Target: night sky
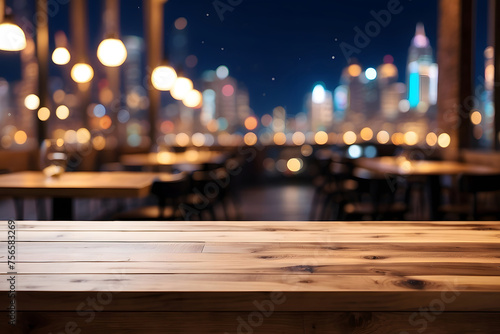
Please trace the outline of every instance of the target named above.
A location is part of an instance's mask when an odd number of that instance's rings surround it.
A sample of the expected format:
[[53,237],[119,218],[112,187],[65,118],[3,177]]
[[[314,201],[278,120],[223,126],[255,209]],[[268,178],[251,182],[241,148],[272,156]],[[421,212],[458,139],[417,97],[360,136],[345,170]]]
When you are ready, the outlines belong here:
[[[365,30],[365,25],[374,19],[370,12],[386,10],[390,0],[361,0],[339,1],[316,0],[302,1],[237,0],[221,0],[218,4],[239,4],[223,14],[223,21],[218,14],[212,0],[170,0],[165,5],[165,37],[170,40],[175,36],[174,20],[183,16],[189,21],[185,33],[189,41],[185,52],[196,55],[199,59],[198,66],[186,72],[195,82],[195,87],[200,88],[199,78],[205,70],[215,69],[220,65],[228,65],[231,75],[248,88],[252,107],[258,115],[271,112],[273,108],[279,105],[285,106],[291,115],[303,110],[304,97],[317,82],[324,82],[327,89],[332,90],[338,85],[341,71],[348,64],[340,48],[342,42],[354,45],[355,27]],[[392,55],[400,72],[399,80],[403,82],[408,48],[418,22],[424,23],[428,37],[435,52],[437,41],[438,0],[400,0],[401,13],[392,15],[390,25],[382,27],[379,34],[371,38],[369,45],[363,48],[355,56],[363,67],[379,66],[385,54]],[[121,35],[143,35],[142,0],[121,1]],[[95,51],[102,37],[101,12],[102,1],[90,0],[90,55],[95,58]],[[19,78],[18,56],[0,53],[0,76],[14,81]],[[61,6],[50,22],[51,37],[58,30],[68,31],[68,4]],[[485,20],[479,20],[478,29],[477,53],[480,57],[486,45]],[[478,16],[484,18],[486,11],[486,0],[481,0]],[[30,9],[28,1],[18,0],[17,6],[24,6],[27,13]],[[482,59],[478,59],[477,66],[481,66]]]

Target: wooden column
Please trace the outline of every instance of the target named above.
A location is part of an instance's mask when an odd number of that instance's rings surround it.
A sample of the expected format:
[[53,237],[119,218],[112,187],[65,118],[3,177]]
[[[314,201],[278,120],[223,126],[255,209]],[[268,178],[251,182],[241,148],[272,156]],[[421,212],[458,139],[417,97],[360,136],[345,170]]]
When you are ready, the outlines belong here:
[[[36,23],[36,51],[38,63],[38,95],[40,99],[40,107],[46,107],[50,109],[49,102],[49,92],[48,88],[49,82],[49,36],[47,0],[37,0],[36,5],[36,16],[37,20]],[[37,136],[39,145],[47,138],[47,131],[46,122],[39,120],[36,112],[35,112],[38,134]],[[54,114],[54,110],[50,111]]]
[[[87,0],[72,0],[70,3],[70,15],[72,39],[71,44],[74,58],[76,63],[80,62],[84,62],[90,65],[87,54],[88,50],[88,19]],[[88,83],[82,84],[77,84],[79,90],[80,112],[82,116],[83,126],[88,128],[88,120],[87,109],[91,100],[91,86],[92,80]]]
[[442,132],[448,133],[451,137],[451,146],[443,151],[443,157],[451,159],[458,158],[460,149],[469,148],[472,141],[472,132],[470,121],[470,113],[474,106],[473,81],[474,26],[475,0],[440,0],[438,43],[439,84],[438,89],[438,125]]
[[496,112],[499,110],[498,106],[500,106],[500,33],[496,33],[500,27],[500,4],[498,4],[496,0],[490,0],[490,18],[491,22],[490,27],[492,27],[489,32],[491,35],[490,37],[493,43],[494,47],[494,56],[495,72],[493,90],[493,99],[495,108],[494,125],[494,146],[495,150],[500,150],[500,112]]
[[[147,61],[149,74],[153,71],[155,67],[159,66],[162,60],[164,43],[163,22],[164,21],[163,6],[168,0],[144,0],[145,7],[144,16],[147,48]],[[149,137],[151,142],[150,144],[152,148],[156,143],[156,125],[158,113],[160,106],[160,92],[153,88],[151,84],[148,87],[149,98],[150,102],[149,111],[149,122],[150,126]]]
[[[113,122],[112,133],[119,141],[121,139],[118,133],[118,121],[117,116],[121,105],[120,101],[121,97],[121,77],[120,75],[121,67],[106,67],[106,76],[109,83],[109,87],[113,94],[113,102],[107,107],[111,109],[110,116]],[[120,7],[119,0],[106,0],[104,20],[105,30],[105,34],[104,38],[108,38],[108,34],[115,35],[116,38],[120,38]],[[113,153],[117,153],[116,149]]]

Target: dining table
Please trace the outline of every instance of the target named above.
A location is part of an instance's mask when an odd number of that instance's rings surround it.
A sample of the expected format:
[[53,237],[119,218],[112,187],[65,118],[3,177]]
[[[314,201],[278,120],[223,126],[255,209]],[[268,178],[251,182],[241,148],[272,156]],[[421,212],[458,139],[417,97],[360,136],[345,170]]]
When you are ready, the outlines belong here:
[[0,175],[0,196],[8,196],[16,199],[33,198],[52,198],[52,220],[73,220],[74,203],[73,199],[78,198],[140,198],[148,196],[153,182],[157,180],[166,181],[174,181],[186,175],[180,174],[145,172],[100,172],[96,171],[84,172],[66,172],[61,175],[49,177],[40,171],[25,171]]
[[127,154],[121,155],[120,162],[124,167],[157,169],[161,167],[184,166],[193,168],[205,164],[222,164],[228,157],[228,153],[220,151],[187,150],[183,152],[172,152],[166,151],[145,153]]
[[423,177],[426,181],[428,193],[430,212],[429,214],[430,220],[437,220],[441,219],[439,208],[441,204],[441,182],[440,178],[443,176],[457,176],[461,174],[474,175],[496,175],[500,174],[500,168],[464,162],[447,160],[410,160],[403,156],[383,156],[385,157],[365,158],[359,158],[352,161],[355,167],[364,169],[386,177],[388,183],[398,177]]

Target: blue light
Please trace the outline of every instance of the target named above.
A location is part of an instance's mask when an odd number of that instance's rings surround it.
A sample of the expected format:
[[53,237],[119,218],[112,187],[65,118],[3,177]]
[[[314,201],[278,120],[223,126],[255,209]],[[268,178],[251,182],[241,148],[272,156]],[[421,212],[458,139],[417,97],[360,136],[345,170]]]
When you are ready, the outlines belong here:
[[420,80],[419,73],[415,72],[414,73],[410,73],[409,82],[409,97],[408,99],[410,103],[410,107],[415,109],[418,105],[420,101]]

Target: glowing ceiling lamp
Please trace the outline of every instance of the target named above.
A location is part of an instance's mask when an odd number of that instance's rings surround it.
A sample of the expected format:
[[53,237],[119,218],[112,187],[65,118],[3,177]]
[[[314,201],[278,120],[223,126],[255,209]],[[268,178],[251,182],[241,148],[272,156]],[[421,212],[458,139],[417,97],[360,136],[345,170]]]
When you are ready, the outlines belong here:
[[178,77],[174,84],[174,85],[170,92],[173,98],[177,100],[183,100],[193,89],[193,83],[190,79],[183,77]]
[[151,76],[151,80],[153,85],[157,90],[164,91],[168,91],[173,88],[177,78],[177,73],[172,67],[168,66],[159,66],[154,69]]
[[0,50],[7,51],[20,51],[26,48],[26,37],[23,31],[19,26],[15,24],[11,15],[5,15],[5,5],[4,0],[0,0]]
[[86,83],[92,80],[94,73],[93,68],[89,65],[85,63],[78,63],[73,66],[73,67],[71,71],[71,76],[74,81],[78,83]]
[[98,48],[97,53],[98,58],[103,65],[110,67],[116,67],[120,66],[124,63],[127,58],[127,50],[124,44],[120,39],[111,37],[106,39],[101,42]]

